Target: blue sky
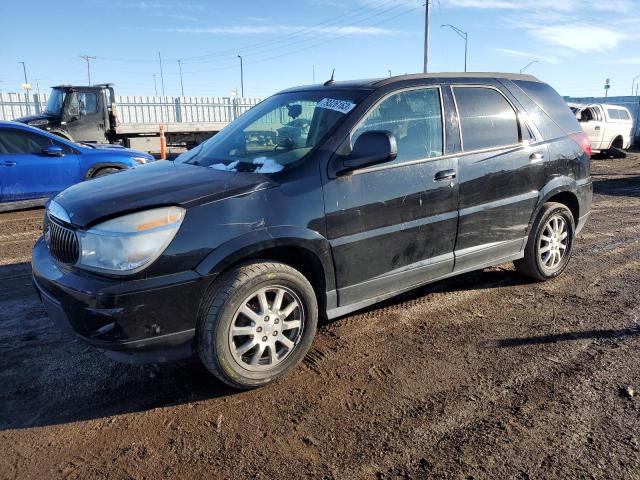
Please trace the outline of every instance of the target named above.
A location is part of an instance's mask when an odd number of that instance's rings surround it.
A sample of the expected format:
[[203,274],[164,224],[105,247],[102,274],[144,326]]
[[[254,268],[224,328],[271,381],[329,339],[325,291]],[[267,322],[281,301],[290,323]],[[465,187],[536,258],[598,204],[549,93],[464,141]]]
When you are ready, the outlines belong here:
[[[367,78],[422,71],[424,0],[235,0],[95,0],[18,2],[0,1],[0,91],[17,91],[23,81],[20,61],[26,61],[29,80],[35,88],[37,78],[42,91],[57,83],[86,84],[86,64],[78,55],[86,54],[98,57],[91,63],[92,83],[113,81],[120,95],[154,95],[154,73],[159,94],[162,89],[157,51],[162,52],[165,95],[180,95],[179,58],[182,62],[185,95],[227,96],[240,85],[238,53],[244,56],[245,96],[263,97],[289,86],[312,83],[326,80],[334,67],[337,79]],[[602,95],[605,78],[611,78],[611,95],[629,95],[633,78],[640,73],[640,0],[432,0],[430,71],[458,71],[463,69],[464,41],[442,24],[452,24],[469,33],[469,71],[517,71],[532,60],[539,60],[527,70],[555,87],[562,95]]]

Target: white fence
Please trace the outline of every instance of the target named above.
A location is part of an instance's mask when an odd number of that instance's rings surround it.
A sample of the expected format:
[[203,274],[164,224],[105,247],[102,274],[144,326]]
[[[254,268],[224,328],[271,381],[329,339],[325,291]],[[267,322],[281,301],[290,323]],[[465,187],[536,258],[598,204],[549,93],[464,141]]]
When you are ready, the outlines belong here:
[[[185,122],[229,122],[261,101],[257,98],[209,97],[116,96],[116,102],[119,119],[121,123],[162,123]],[[10,120],[32,114],[38,114],[43,113],[49,94],[0,93],[0,120]]]

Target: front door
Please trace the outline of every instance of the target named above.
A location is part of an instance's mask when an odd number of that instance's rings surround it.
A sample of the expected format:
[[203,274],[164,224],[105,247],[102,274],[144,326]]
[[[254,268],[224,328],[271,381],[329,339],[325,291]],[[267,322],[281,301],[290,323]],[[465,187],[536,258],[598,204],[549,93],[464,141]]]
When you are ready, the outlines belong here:
[[602,144],[606,125],[603,112],[599,106],[595,105],[589,107],[585,107],[581,112],[580,125],[589,138],[593,149],[598,149],[603,148]]
[[401,290],[450,273],[453,267],[453,253],[457,221],[457,159],[443,157],[443,120],[440,89],[436,87],[421,87],[396,92],[384,97],[365,116],[352,132],[349,139],[351,146],[362,132],[373,130],[386,130],[394,133],[399,154],[395,160],[328,180],[324,187],[327,233],[332,249],[336,271],[339,305],[343,306]]
[[[61,142],[57,142],[47,136],[24,130],[9,128],[0,128],[0,169],[2,181],[2,201],[13,201],[49,197],[80,181],[81,177],[78,158],[73,149]],[[49,156],[43,153],[43,149],[53,144],[60,146],[63,150],[64,156]]]
[[105,115],[104,95],[101,91],[91,90],[83,90],[79,89],[71,92],[67,97],[66,103],[65,118],[67,123],[66,128],[74,141],[93,142],[104,143],[106,130]]

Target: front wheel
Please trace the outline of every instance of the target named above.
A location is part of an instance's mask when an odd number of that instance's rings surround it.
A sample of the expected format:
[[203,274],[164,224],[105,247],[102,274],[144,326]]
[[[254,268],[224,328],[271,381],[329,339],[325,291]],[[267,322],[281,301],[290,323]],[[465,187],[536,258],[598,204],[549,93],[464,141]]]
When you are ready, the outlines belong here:
[[553,202],[544,204],[533,225],[526,244],[524,258],[515,262],[516,269],[521,273],[534,279],[544,281],[560,275],[568,263],[571,256],[575,232],[575,223],[572,213],[565,205]]
[[253,388],[265,385],[290,373],[304,357],[314,338],[317,325],[318,309],[314,290],[308,281],[300,272],[285,264],[274,262],[257,262],[241,266],[225,274],[216,281],[204,304],[197,328],[197,349],[199,357],[208,369],[221,381],[236,388]]

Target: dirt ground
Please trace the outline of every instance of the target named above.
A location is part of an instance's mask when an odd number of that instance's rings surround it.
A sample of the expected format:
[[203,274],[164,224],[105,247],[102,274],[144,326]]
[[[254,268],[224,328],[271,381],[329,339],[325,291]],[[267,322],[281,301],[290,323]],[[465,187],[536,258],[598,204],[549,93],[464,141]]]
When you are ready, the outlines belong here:
[[0,366],[0,478],[287,478],[386,478],[523,479],[555,478],[640,479],[640,394],[630,395],[629,388],[640,391],[640,154],[623,159],[593,160],[594,202],[592,216],[576,245],[573,259],[563,276],[547,283],[532,283],[516,274],[511,265],[487,269],[437,283],[361,313],[324,323],[306,360],[289,378],[262,389],[239,393],[220,384],[196,361],[143,367],[118,364],[55,329],[45,315],[29,282],[29,249],[39,232],[42,210],[0,215]]

